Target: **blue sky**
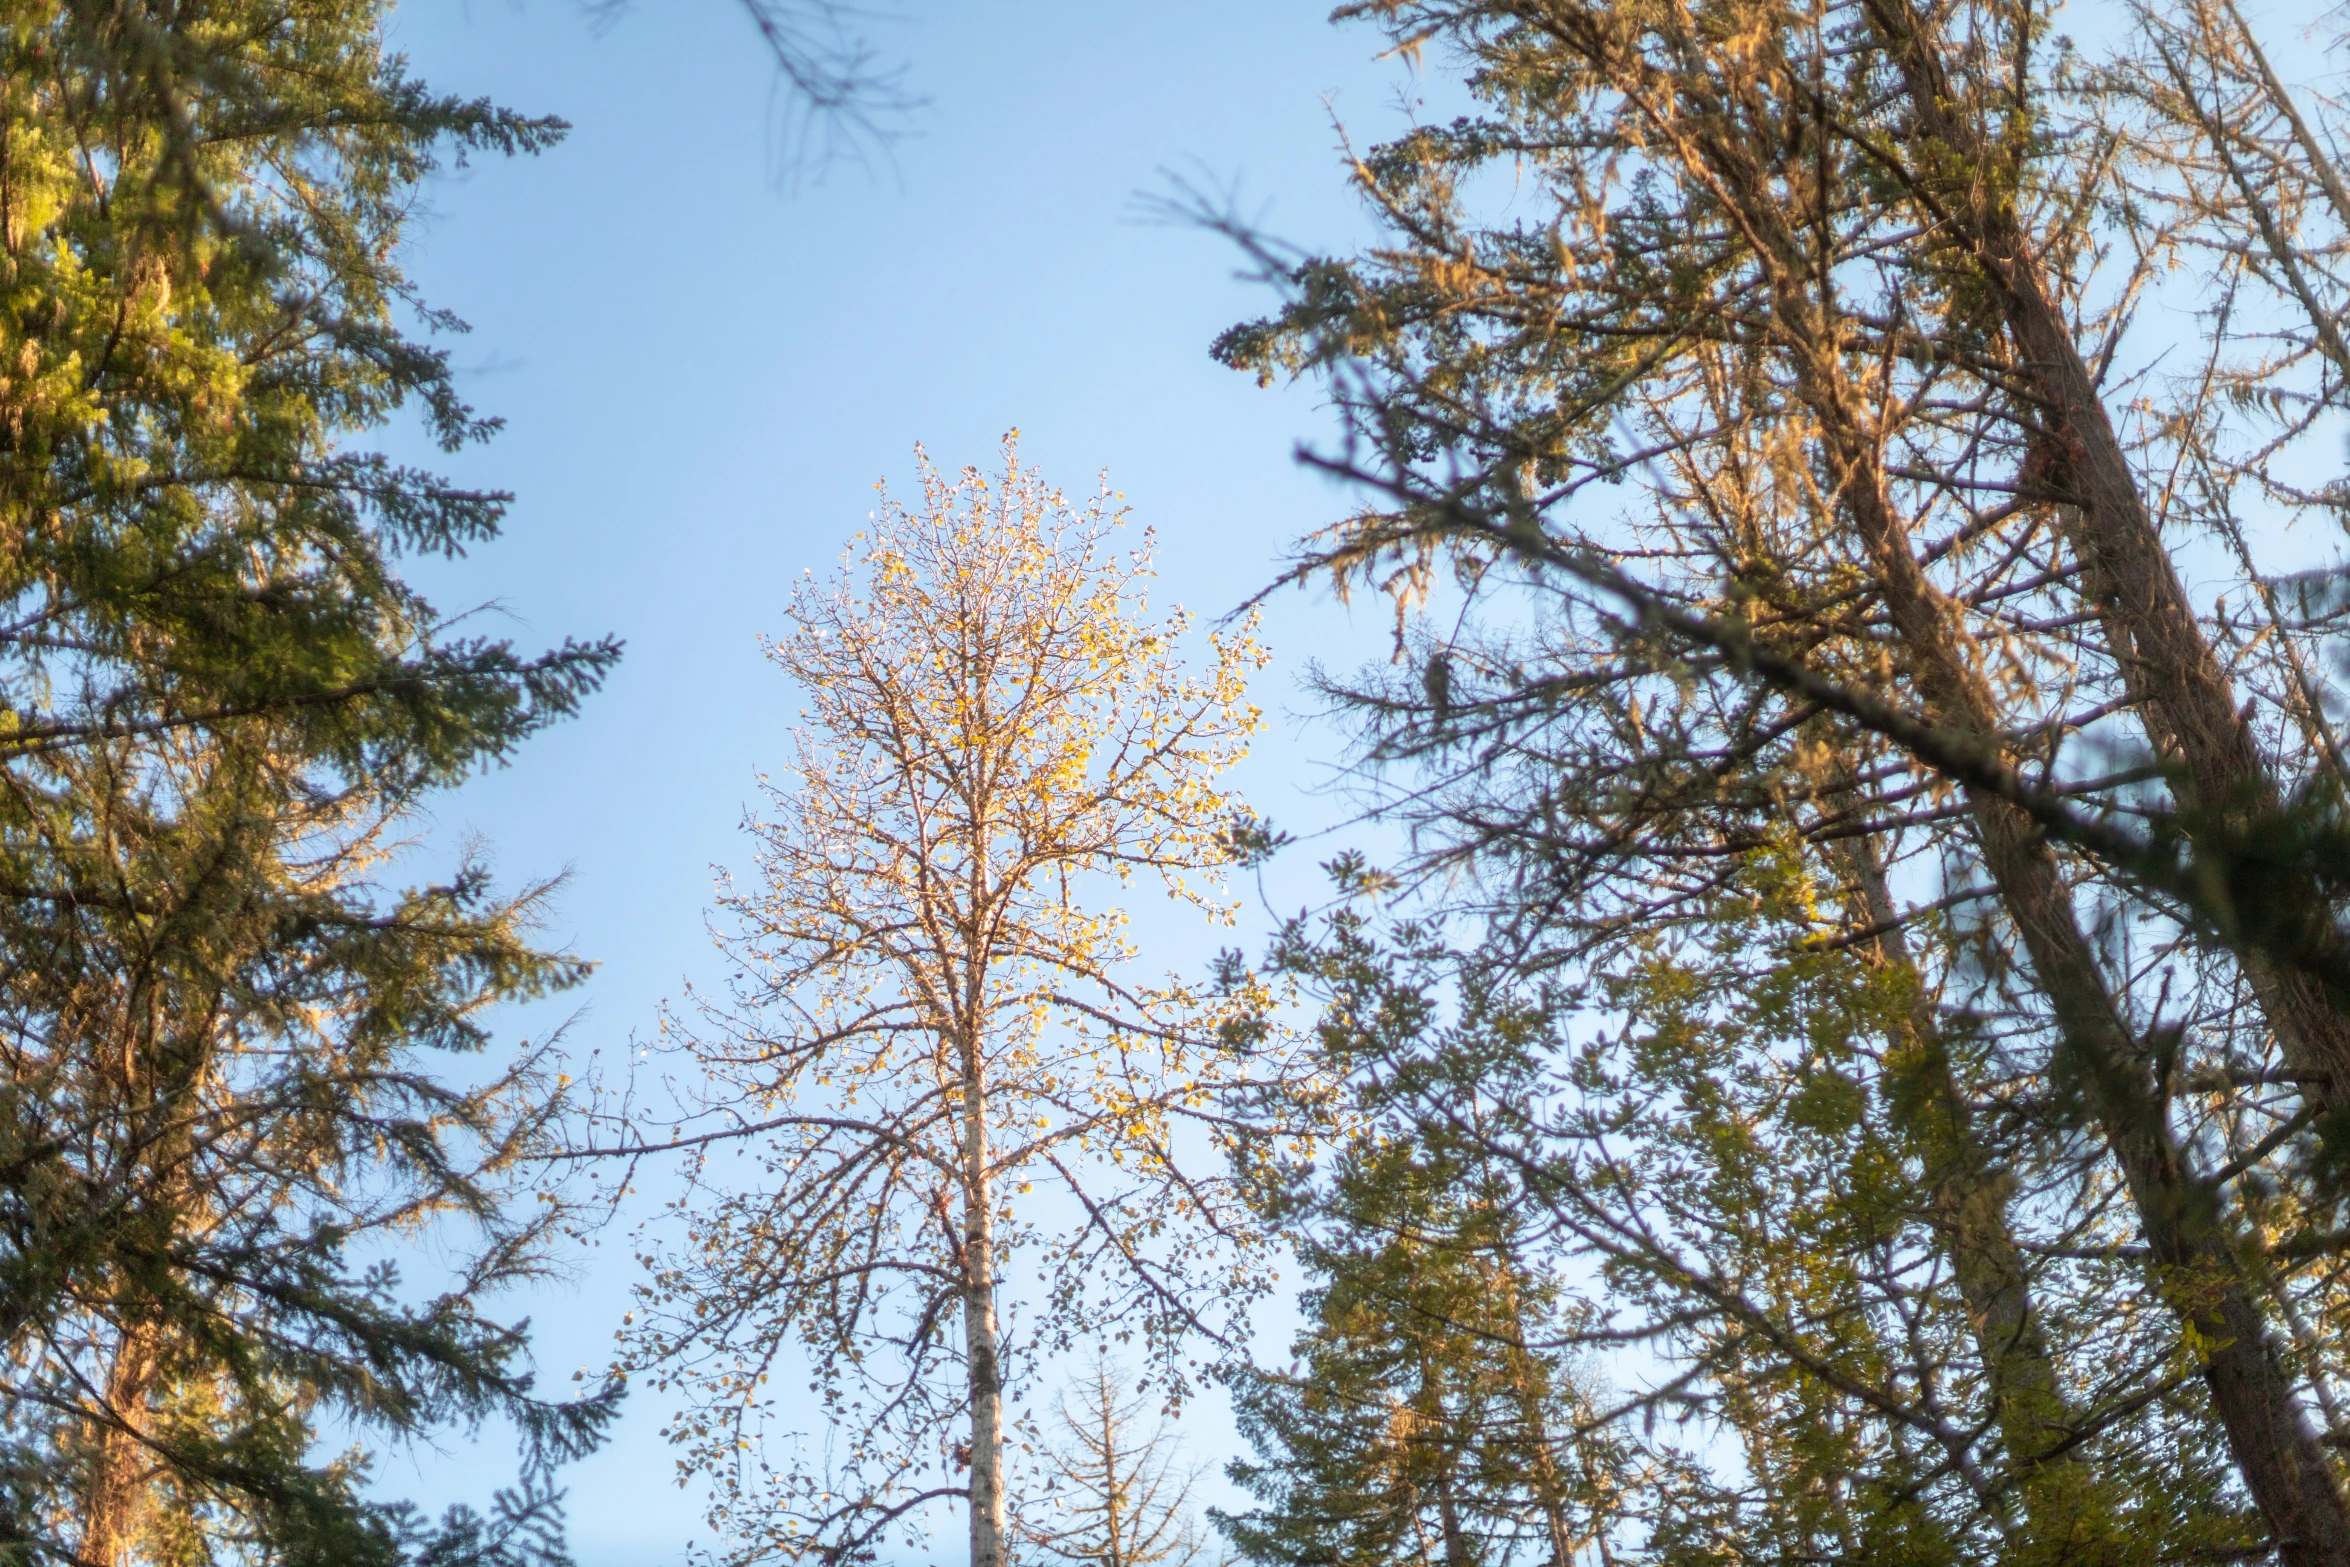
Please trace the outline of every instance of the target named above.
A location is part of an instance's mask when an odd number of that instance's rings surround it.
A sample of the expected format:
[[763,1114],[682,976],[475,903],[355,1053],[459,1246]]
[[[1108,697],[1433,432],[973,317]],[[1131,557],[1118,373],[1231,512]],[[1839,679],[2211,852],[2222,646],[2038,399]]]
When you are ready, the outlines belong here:
[[[1363,237],[1335,152],[1334,110],[1360,138],[1392,131],[1412,83],[1364,28],[1332,29],[1316,2],[923,4],[868,29],[928,103],[885,161],[784,181],[771,69],[734,0],[649,0],[602,30],[564,0],[413,0],[395,15],[394,42],[428,83],[572,120],[570,140],[538,160],[481,163],[431,183],[409,263],[427,299],[474,324],[456,350],[471,396],[510,427],[452,465],[463,480],[519,492],[505,540],[453,568],[419,568],[443,607],[492,605],[484,622],[530,645],[614,632],[628,640],[626,664],[581,717],[438,806],[435,839],[480,833],[510,882],[569,870],[555,935],[601,965],[571,1027],[575,1046],[623,1052],[685,981],[716,968],[702,921],[714,865],[745,861],[738,825],[761,764],[779,761],[796,702],[756,649],[802,568],[825,569],[870,508],[877,476],[909,484],[915,439],[946,466],[993,461],[999,433],[1017,423],[1026,459],[1074,492],[1103,467],[1161,541],[1161,598],[1216,615],[1269,580],[1283,544],[1344,508],[1345,497],[1292,461],[1293,446],[1328,428],[1311,389],[1263,391],[1205,356],[1216,331],[1268,304],[1222,240],[1138,218],[1137,196],[1166,189],[1164,170],[1239,189],[1243,206],[1292,239],[1339,247]],[[1345,663],[1383,651],[1383,609],[1290,592],[1275,602],[1266,630],[1279,660],[1259,694],[1276,721],[1242,779],[1252,802],[1285,824],[1328,822],[1328,738],[1299,716],[1292,676],[1306,656]],[[644,1397],[609,1450],[571,1472],[575,1545],[584,1567],[672,1561],[700,1530],[695,1500],[672,1485],[658,1399]],[[623,1225],[583,1262],[576,1282],[529,1300],[550,1382],[606,1359],[629,1282]],[[505,1470],[502,1442],[385,1461],[385,1486],[435,1501],[482,1494]],[[1210,939],[1146,925],[1154,960],[1194,963]],[[544,1030],[554,1013],[510,1018],[511,1035]]]

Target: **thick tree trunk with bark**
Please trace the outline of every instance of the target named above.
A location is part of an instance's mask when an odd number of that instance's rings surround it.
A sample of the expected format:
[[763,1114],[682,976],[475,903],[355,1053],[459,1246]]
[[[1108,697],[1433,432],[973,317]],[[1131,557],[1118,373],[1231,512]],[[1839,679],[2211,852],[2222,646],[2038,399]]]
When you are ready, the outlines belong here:
[[[2023,234],[2011,206],[1989,199],[1979,180],[1952,211],[1964,223],[2044,409],[2036,482],[2071,502],[2056,508],[2127,688],[2160,755],[2178,767],[2175,787],[2190,810],[2242,830],[2277,810],[2282,796],[2217,653],[2205,634],[2147,506],[2087,359],[2056,305],[2036,251]],[[2315,962],[2297,967],[2256,951],[2243,954],[2245,974],[2287,1060],[2325,1107],[2338,1137],[2350,1115],[2350,1022],[2308,969],[2340,962],[2345,954],[2328,921],[2315,917],[2293,936]],[[1869,14],[1900,66],[1919,128],[1972,167],[1991,156],[1956,102],[1929,23],[1900,0],[1870,0]],[[2272,908],[2317,917],[2324,904],[2313,878],[2281,864],[2263,890]]]
[[[2191,1171],[2172,1137],[2144,1055],[2113,1002],[2048,843],[2025,813],[2003,798],[1974,791],[1968,802],[1985,861],[2050,1003],[2071,1069],[2082,1083],[2130,1194],[2153,1258],[2173,1275],[2173,1307],[2204,1356],[2204,1378],[2244,1482],[2267,1521],[2287,1567],[2342,1567],[2350,1562],[2350,1513],[2271,1340],[2255,1289],[2226,1233],[2218,1191]],[[1997,739],[1996,706],[1984,677],[1965,657],[1955,634],[1955,616],[1922,573],[1887,491],[1873,446],[1845,414],[1849,407],[1826,365],[1813,360],[1814,399],[1840,489],[1870,555],[1891,617],[1932,720],[1987,746]]]
[[2272,1530],[2280,1558],[2291,1567],[2337,1567],[2350,1562],[2350,1517],[2322,1447],[2304,1415],[2226,1229],[2218,1190],[2189,1169],[2167,1126],[2148,1068],[2107,993],[2052,856],[2029,820],[2006,802],[1977,800],[1972,803],[1986,858],[2054,1010],[2068,1053],[2087,1088],[2103,1134],[2127,1185],[2152,1257],[2170,1276],[2173,1307],[2202,1354],[2204,1379],[2242,1479]]
[[[1984,860],[2051,1006],[2069,1069],[2080,1080],[2129,1192],[2154,1259],[2179,1281],[2169,1293],[2183,1327],[2204,1358],[2204,1378],[2239,1472],[2272,1531],[2287,1567],[2350,1567],[2350,1511],[2269,1336],[2257,1281],[2249,1278],[2225,1228],[2218,1191],[2186,1167],[2139,1046],[2111,996],[2048,843],[2022,809],[1996,795],[1969,789],[1968,804]],[[1775,330],[1788,353],[1803,404],[1812,413],[1834,504],[1851,519],[1929,719],[1994,755],[2000,748],[1999,705],[1969,646],[1961,615],[1925,575],[1891,494],[1875,430],[1861,411],[1868,404],[1846,380],[1838,323],[1810,288],[1810,258],[1747,148],[1716,124],[1684,131],[1683,154],[1712,173],[1755,242],[1771,288]],[[1938,79],[1912,75],[1913,90],[1931,92]],[[1872,0],[1872,16],[1893,0]]]
[[[1969,790],[1969,809],[1986,863],[2052,1009],[2068,1067],[2085,1085],[2102,1134],[2120,1170],[2153,1256],[2178,1282],[2170,1295],[2184,1331],[2203,1356],[2204,1377],[2240,1474],[2270,1527],[2287,1567],[2350,1567],[2350,1513],[2268,1333],[2257,1290],[2225,1232],[2218,1191],[2186,1168],[2138,1045],[2109,992],[2052,853],[2029,816],[2002,797]],[[1775,335],[1788,353],[1801,400],[1813,416],[1834,503],[1854,524],[1914,682],[1932,721],[1997,755],[2001,730],[1997,701],[1972,656],[1962,617],[1925,576],[1891,496],[1875,431],[1844,374],[1840,328],[1812,271],[1813,257],[1755,158],[1726,118],[1697,116],[1657,122],[1692,168],[1706,172],[1755,246],[1772,299]],[[2230,730],[2198,708],[2201,741],[2214,748],[2250,738],[2240,721]],[[2175,617],[2162,621],[2173,677],[2191,669]],[[1919,110],[1929,134],[1947,114],[1940,99]],[[1912,93],[1931,98],[1938,86],[1913,73]],[[1625,66],[1638,79],[1649,67],[1636,60]],[[1875,16],[1897,0],[1871,0]],[[1924,54],[1910,47],[1904,67]]]
[[83,1529],[75,1567],[125,1567],[137,1542],[151,1482],[153,1456],[143,1439],[150,1395],[160,1366],[153,1331],[136,1327],[126,1330],[115,1352],[105,1388],[105,1409],[92,1442],[92,1465],[82,1498]]
[[[2183,1270],[2182,1312],[2209,1346],[2205,1377],[2238,1464],[2288,1564],[2350,1563],[2350,1508],[2270,1342],[2265,1317],[2223,1232],[2218,1193],[2182,1169],[2154,1094],[2097,976],[2045,847],[2010,808],[1977,802],[1993,867],[2104,1110],[2107,1130],[2159,1261]],[[2044,401],[2047,480],[2077,503],[2058,508],[2123,675],[2156,745],[2180,765],[2180,790],[2188,806],[2240,825],[2276,808],[2280,794],[2156,529],[2083,355],[2064,323],[2010,208],[1980,196],[1961,209]],[[2315,1080],[2317,1095],[2336,1119],[2350,1108],[2350,1024],[2309,975],[2253,953],[2244,960],[2247,977],[2289,1063]],[[1955,102],[1922,20],[1896,0],[1871,0],[1869,11],[1900,65],[1921,130],[1964,158],[1985,155]],[[2314,883],[2288,871],[2268,894],[2316,915],[2323,908]],[[2321,940],[2329,933],[2320,915],[2310,933]]]

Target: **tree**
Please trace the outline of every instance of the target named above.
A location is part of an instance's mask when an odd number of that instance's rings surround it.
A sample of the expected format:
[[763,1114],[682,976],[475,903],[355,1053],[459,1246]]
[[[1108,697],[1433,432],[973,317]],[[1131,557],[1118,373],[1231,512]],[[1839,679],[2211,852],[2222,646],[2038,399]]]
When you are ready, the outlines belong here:
[[[523,1332],[484,1315],[486,1290],[533,1272],[561,1205],[512,1205],[556,1093],[543,1051],[457,1087],[436,1074],[431,1053],[481,1051],[485,1007],[577,982],[585,968],[530,941],[544,889],[502,899],[474,863],[437,887],[382,886],[412,806],[572,710],[617,654],[609,643],[523,657],[507,644],[460,637],[398,574],[402,551],[455,554],[494,535],[506,496],[463,490],[343,443],[412,404],[449,449],[494,430],[456,395],[444,352],[406,334],[458,324],[418,304],[397,263],[415,187],[443,156],[545,147],[562,124],[429,93],[383,48],[380,6],[227,4],[11,6],[0,20],[0,597],[0,1177],[0,1327],[8,1400],[0,1428],[0,1534],[19,1560],[517,1561],[560,1554],[542,1467],[500,1513],[433,1531],[365,1496],[363,1455],[319,1459],[322,1428],[405,1436],[506,1411],[548,1460],[591,1441],[609,1402],[553,1406],[531,1396]],[[481,1244],[446,1289],[413,1295],[380,1248],[441,1218],[478,1224]]]
[[[426,1052],[478,1053],[488,1042],[478,1014],[495,1002],[577,983],[584,966],[537,950],[528,935],[545,889],[503,900],[473,866],[453,884],[386,895],[369,883],[397,821],[372,801],[330,797],[302,809],[274,793],[262,757],[206,746],[173,769],[113,753],[79,759],[68,838],[45,870],[79,895],[37,950],[16,949],[0,997],[7,1028],[6,1139],[22,1180],[3,1222],[26,1275],[55,1293],[31,1308],[12,1345],[5,1506],[18,1537],[69,1543],[73,1560],[108,1564],[256,1550],[283,1562],[391,1560],[398,1531],[363,1491],[359,1455],[311,1456],[326,1415],[397,1438],[501,1412],[524,1422],[539,1514],[547,1464],[591,1441],[609,1402],[565,1409],[533,1398],[522,1332],[484,1315],[488,1291],[538,1275],[561,1204],[519,1201],[560,1102],[545,1046],[457,1087],[427,1070]],[[476,1228],[480,1247],[448,1283],[420,1295],[402,1287],[390,1245],[423,1225]]]
[[1074,1406],[1065,1387],[1056,1406],[1061,1438],[1046,1445],[1044,1490],[1017,1525],[1022,1542],[1056,1559],[1099,1567],[1194,1566],[1209,1549],[1190,1505],[1196,1472],[1177,1469],[1178,1438],[1163,1420],[1146,1431],[1139,1426],[1147,1396],[1128,1391],[1127,1377],[1106,1358],[1098,1358],[1076,1388],[1079,1400]]
[[1316,941],[1301,921],[1285,932],[1273,959],[1322,997],[1321,1045],[1351,1073],[1356,1113],[1324,1168],[1275,1156],[1258,1166],[1257,1199],[1297,1252],[1309,1283],[1299,1301],[1305,1319],[1286,1369],[1252,1368],[1233,1384],[1239,1431],[1256,1456],[1230,1464],[1229,1474],[1259,1505],[1215,1520],[1245,1560],[1269,1567],[1394,1564],[1398,1567],[1495,1567],[1531,1560],[1557,1567],[1600,1561],[1638,1508],[1656,1506],[1687,1461],[1663,1452],[1646,1488],[1634,1487],[1635,1447],[1617,1435],[1572,1362],[1575,1305],[1545,1272],[1520,1185],[1415,1102],[1415,1069],[1428,1055],[1454,1068],[1547,1028],[1541,1008],[1521,997],[1471,989],[1448,1021],[1436,981],[1442,955],[1429,930],[1405,926],[1383,947],[1358,911],[1341,912]]
[[[715,1130],[693,1134],[702,1152],[754,1137],[760,1181],[737,1187],[697,1163],[686,1245],[654,1261],[629,1352],[689,1402],[671,1429],[684,1468],[717,1481],[714,1523],[732,1533],[736,1560],[812,1551],[852,1558],[935,1501],[967,1501],[973,1567],[1005,1561],[1007,1428],[1017,1369],[998,1298],[1020,1252],[1034,1250],[1041,1342],[1140,1332],[1164,1392],[1181,1392],[1180,1342],[1217,1325],[1252,1290],[1253,1241],[1225,1177],[1188,1169],[1197,1136],[1214,1142],[1217,1086],[1267,1065],[1218,1047],[1210,997],[1133,980],[1125,914],[1092,895],[1143,876],[1210,915],[1235,803],[1215,785],[1259,723],[1242,687],[1263,656],[1245,629],[1212,638],[1212,668],[1187,675],[1177,645],[1184,618],[1142,619],[1148,555],[1113,553],[1114,496],[1073,507],[1019,463],[1009,438],[1001,476],[946,479],[923,461],[919,508],[887,502],[838,579],[801,587],[772,656],[810,703],[789,780],[771,789],[754,886],[721,894],[736,929],[721,941],[741,972],[730,996],[676,1022],[678,1046],[706,1075]],[[828,1464],[770,1464],[759,1445],[770,1376],[793,1375],[793,1349],[808,1356],[834,1440]]]
[[[2094,57],[2032,5],[1586,5],[1510,0],[1350,7],[1403,45],[1458,51],[1481,113],[1419,130],[1354,165],[1387,228],[1362,259],[1284,263],[1278,317],[1228,334],[1229,361],[1326,374],[1340,398],[1350,445],[1326,459],[1376,502],[1299,564],[1418,596],[1445,558],[1470,611],[1405,638],[1414,667],[1353,687],[1368,761],[1407,770],[1425,870],[1478,870],[1475,908],[1531,968],[1625,981],[1684,938],[1701,947],[1723,898],[1791,840],[1813,939],[1862,952],[1908,996],[1855,1068],[1900,1157],[1931,1175],[1906,1229],[1973,1341],[1949,1341],[1905,1392],[1812,1357],[1783,1314],[1747,1317],[1748,1339],[1800,1388],[1811,1427],[1935,1433],[1942,1475],[2013,1475],[2028,1536],[2075,1516],[2070,1456],[2120,1408],[2075,1406],[2103,1348],[2066,1327],[2118,1309],[2111,1280],[2056,1264],[2086,1244],[2170,1315],[2163,1354],[2200,1382],[2165,1439],[2183,1466],[2209,1437],[2288,1562],[2350,1560],[2338,1438],[2343,781],[2327,664],[2341,624],[2338,574],[2291,577],[2275,562],[2283,522],[2333,517],[2341,496],[2298,468],[2340,408],[2339,277],[2347,202],[2321,128],[2229,5],[2132,6]],[[1593,1188],[1551,1143],[1560,1205],[1633,1227],[1668,1197],[1654,1179]],[[1801,949],[1776,938],[1704,960],[1752,988]],[[1772,1081],[1795,1040],[1753,1038],[1720,1082]],[[1507,160],[1540,208],[1494,218],[1479,178]],[[1941,1416],[1955,1361],[1981,1391],[1974,1415]],[[1609,1082],[1647,1020],[1620,1016]]]
[[1791,854],[1756,863],[1703,929],[1646,936],[1601,985],[1622,1032],[1571,1037],[1592,1002],[1571,988],[1527,981],[1508,947],[1451,950],[1421,921],[1379,927],[1357,906],[1285,931],[1270,960],[1326,1000],[1316,1031],[1358,1119],[1328,1171],[1273,1159],[1255,1189],[1316,1280],[1291,1368],[1251,1372],[1237,1399],[1256,1459],[1233,1470],[1260,1506],[1222,1524],[1254,1561],[1577,1559],[1660,1561],[2057,1562],[2212,1559],[2258,1549],[2259,1521],[2231,1490],[2223,1445],[2167,1337],[2159,1279],[2137,1287],[2113,1248],[2111,1193],[2031,1192],[2068,1217],[2028,1271],[2035,1352],[2065,1369],[2056,1409],[2025,1401],[2018,1415],[2063,1421],[2061,1448],[2001,1446],[2000,1361],[1977,1348],[1990,1329],[1953,1268],[1934,1169],[1919,1162],[1897,1086],[1919,1069],[1886,1036],[1914,1007],[1904,981],[1839,948],[1803,950],[1807,889]]

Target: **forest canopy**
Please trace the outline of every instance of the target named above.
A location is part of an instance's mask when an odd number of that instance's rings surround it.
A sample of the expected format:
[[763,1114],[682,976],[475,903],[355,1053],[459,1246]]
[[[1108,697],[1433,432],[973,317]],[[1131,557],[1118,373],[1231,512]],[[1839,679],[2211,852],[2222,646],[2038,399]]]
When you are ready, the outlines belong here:
[[[546,879],[505,885],[431,813],[599,691],[619,643],[486,637],[435,600],[498,535],[514,496],[458,481],[499,426],[461,393],[446,314],[411,276],[414,219],[443,172],[556,148],[565,122],[420,83],[376,0],[0,0],[0,1565],[565,1567],[560,1468],[606,1438],[632,1382],[711,1532],[698,1561],[1180,1567],[2350,1565],[2350,565],[2350,182],[2326,16],[2282,21],[2212,0],[1353,0],[1333,22],[1415,81],[1397,133],[1341,151],[1368,240],[1307,253],[1212,200],[1183,208],[1247,258],[1264,308],[1214,339],[1230,398],[1303,382],[1329,421],[1300,454],[1341,486],[1340,514],[1287,517],[1279,558],[1222,563],[1226,602],[1177,608],[1157,576],[1188,545],[1109,488],[1056,489],[1013,431],[990,467],[915,463],[843,547],[846,497],[793,495],[839,560],[768,594],[759,794],[706,919],[714,969],[594,1067],[516,1009],[587,985]],[[797,149],[877,151],[924,105],[832,0],[727,0]],[[607,1372],[539,1389],[524,1295],[620,1234],[633,1288]],[[1311,665],[1316,720],[1276,743],[1259,612],[1287,585],[1319,616],[1358,596],[1394,627],[1386,662]],[[508,1487],[436,1520],[387,1494],[382,1455],[515,1433]],[[1256,812],[1269,748],[1335,770],[1352,815],[1308,850]],[[1229,1406],[1222,1481],[1181,1443]]]
[[[1365,152],[1352,171],[1385,236],[1364,255],[1290,261],[1240,226],[1289,301],[1216,345],[1236,368],[1324,378],[1345,439],[1314,459],[1363,486],[1365,510],[1304,542],[1295,573],[1397,595],[1395,669],[1326,683],[1413,842],[1407,867],[1457,940],[1379,982],[1455,998],[1412,1033],[1359,1029],[1354,973],[1336,992],[1367,1100],[1401,1144],[1501,1183],[1512,1232],[1487,1247],[1574,1284],[1549,1344],[1565,1365],[1645,1363],[1594,1435],[1642,1434],[1599,1541],[1751,1559],[2342,1560],[2350,1542],[2337,1456],[2345,995],[2340,927],[2339,573],[2288,552],[2340,524],[2340,251],[2350,211],[2320,103],[2297,100],[2232,4],[2111,7],[2084,48],[2036,6],[1536,4],[1349,6],[1404,48],[1459,66],[1481,112]],[[1409,611],[1441,586],[1462,606],[1443,628]]]

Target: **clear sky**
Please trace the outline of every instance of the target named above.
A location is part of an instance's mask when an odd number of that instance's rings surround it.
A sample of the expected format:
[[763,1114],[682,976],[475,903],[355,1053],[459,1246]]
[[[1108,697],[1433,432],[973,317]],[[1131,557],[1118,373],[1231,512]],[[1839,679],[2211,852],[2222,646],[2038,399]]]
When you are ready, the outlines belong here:
[[[661,999],[715,967],[702,921],[714,864],[745,861],[737,825],[761,764],[780,760],[795,701],[756,650],[802,568],[826,569],[869,510],[877,476],[909,485],[915,439],[945,466],[993,462],[999,432],[1018,424],[1026,458],[1073,492],[1103,467],[1161,540],[1162,598],[1218,614],[1269,580],[1283,544],[1340,511],[1346,498],[1292,462],[1293,446],[1328,429],[1311,390],[1263,391],[1205,356],[1217,330],[1268,305],[1220,239],[1137,219],[1137,196],[1166,189],[1162,170],[1229,186],[1278,233],[1336,247],[1363,234],[1335,153],[1334,111],[1358,137],[1391,133],[1413,84],[1365,28],[1332,29],[1316,0],[1022,0],[992,5],[916,0],[869,32],[928,102],[886,161],[781,182],[772,73],[735,0],[647,0],[603,30],[564,0],[410,0],[395,17],[395,43],[433,86],[566,117],[576,128],[563,147],[534,161],[481,163],[433,181],[410,261],[427,300],[473,323],[456,352],[472,396],[510,428],[453,466],[463,480],[519,492],[505,540],[452,570],[421,570],[445,608],[488,602],[523,644],[616,632],[629,643],[624,667],[581,717],[439,806],[438,835],[482,834],[509,882],[570,870],[556,934],[601,965],[572,1028],[574,1044],[617,1052],[652,1025]],[[1259,692],[1276,723],[1244,777],[1252,802],[1285,824],[1325,822],[1328,739],[1300,720],[1291,674],[1308,655],[1346,663],[1382,650],[1383,610],[1290,593],[1276,603],[1267,630],[1280,661]],[[575,1549],[585,1567],[670,1561],[700,1530],[694,1499],[672,1485],[658,1398],[641,1397],[611,1448],[570,1472]],[[623,1225],[569,1287],[530,1301],[549,1382],[606,1359],[629,1282]],[[383,1465],[385,1486],[435,1502],[482,1495],[508,1468],[502,1440]]]

